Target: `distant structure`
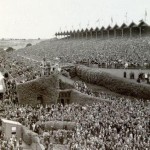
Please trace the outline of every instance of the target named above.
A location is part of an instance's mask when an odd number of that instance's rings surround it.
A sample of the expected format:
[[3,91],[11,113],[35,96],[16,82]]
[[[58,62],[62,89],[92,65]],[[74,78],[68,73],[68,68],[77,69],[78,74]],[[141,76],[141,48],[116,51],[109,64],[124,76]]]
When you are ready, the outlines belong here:
[[85,30],[83,29],[75,31],[76,30],[71,31],[67,31],[55,33],[55,36],[61,38],[73,39],[77,39],[86,38],[86,39],[91,38],[103,38],[120,37],[141,37],[146,35],[150,35],[150,27],[147,23],[142,20],[141,20],[139,24],[132,22],[128,25],[124,23],[120,26],[119,27],[116,23],[112,28],[109,24],[106,28],[103,26],[100,28],[96,27],[94,30],[91,26],[91,29],[87,29],[87,27]]
[[59,59],[57,56],[54,60],[54,64],[52,65],[51,61],[47,61],[46,58],[43,58],[43,61],[41,63],[41,75],[44,76],[48,76],[52,74],[54,72],[60,72],[61,70],[59,63]]

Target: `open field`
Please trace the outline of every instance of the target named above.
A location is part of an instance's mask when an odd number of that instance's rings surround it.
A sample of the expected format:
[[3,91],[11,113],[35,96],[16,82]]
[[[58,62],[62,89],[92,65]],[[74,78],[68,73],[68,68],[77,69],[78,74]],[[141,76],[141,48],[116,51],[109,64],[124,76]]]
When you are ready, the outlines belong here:
[[34,45],[42,41],[43,40],[33,39],[29,39],[25,40],[0,40],[0,48],[7,49],[9,47],[11,47],[17,50],[18,49],[26,47],[27,44],[30,43],[33,45]]

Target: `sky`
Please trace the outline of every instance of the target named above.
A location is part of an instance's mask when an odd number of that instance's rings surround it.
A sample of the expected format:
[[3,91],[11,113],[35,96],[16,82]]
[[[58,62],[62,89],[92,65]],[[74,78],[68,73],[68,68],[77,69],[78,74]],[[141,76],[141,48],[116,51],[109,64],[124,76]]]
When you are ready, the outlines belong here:
[[93,27],[94,29],[97,25],[99,27],[103,26],[107,27],[109,24],[113,27],[116,24],[121,25],[124,21],[128,24],[133,21],[137,23],[142,19],[145,20],[145,11],[147,14],[146,21],[150,24],[150,0],[0,0],[0,38],[28,38],[32,39],[39,38],[43,39],[52,38],[56,32],[67,30],[74,30],[89,27],[87,28]]

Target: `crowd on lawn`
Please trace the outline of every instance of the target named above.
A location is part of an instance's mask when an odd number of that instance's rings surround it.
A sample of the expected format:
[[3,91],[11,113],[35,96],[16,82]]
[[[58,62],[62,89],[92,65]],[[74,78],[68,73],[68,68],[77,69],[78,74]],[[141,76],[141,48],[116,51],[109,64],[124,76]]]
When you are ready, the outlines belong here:
[[[50,61],[46,60],[45,56],[41,61],[36,61],[32,60],[29,58],[27,58],[13,54],[15,55],[11,56],[10,57],[9,53],[5,60],[1,61],[0,60],[0,65],[3,69],[4,67],[4,72],[8,72],[11,78],[11,80],[14,79],[18,83],[25,83],[25,82],[33,80],[38,78],[44,75],[48,76],[54,72],[61,72],[61,70],[59,66],[58,60],[56,60],[52,61],[53,63]],[[60,59],[56,57],[55,59]]]
[[47,61],[50,61],[57,57],[59,58],[61,63],[65,63],[84,64],[90,66],[94,64],[98,67],[107,68],[150,68],[150,55],[149,51],[150,47],[150,37],[144,37],[142,38],[129,38],[113,39],[115,38],[107,39],[92,39],[88,40],[84,39],[80,40],[67,40],[67,39],[48,41],[50,40],[44,41],[36,45],[15,51],[8,56],[5,60],[3,64],[4,68],[9,71],[13,78],[16,78],[16,81],[22,83],[35,79],[41,76],[42,68],[44,64],[43,62],[43,58],[46,58]]
[[95,91],[91,89],[87,86],[85,82],[81,81],[75,81],[74,84],[74,88],[80,92],[94,97],[100,98],[104,100],[114,100],[122,97],[122,95],[114,95],[113,93],[113,95],[107,92],[102,90],[100,91]]
[[[92,96],[103,97],[106,99],[110,96],[109,100],[114,100],[112,101],[101,101],[98,103],[94,103],[90,105],[86,104],[83,106],[73,103],[64,105],[60,104],[56,104],[43,106],[39,104],[35,107],[28,105],[19,105],[18,103],[16,89],[16,82],[24,83],[24,82],[35,79],[41,76],[43,72],[41,70],[39,62],[31,60],[32,59],[40,60],[45,57],[50,59],[59,56],[62,62],[69,62],[73,63],[84,62],[84,60],[89,63],[95,63],[102,67],[103,63],[107,67],[115,68],[119,65],[125,67],[132,65],[135,66],[148,66],[150,58],[149,54],[150,45],[148,37],[141,39],[124,39],[94,40],[62,40],[46,41],[42,44],[47,44],[44,49],[38,44],[32,47],[28,47],[24,51],[20,50],[18,52],[14,52],[14,56],[18,54],[20,56],[10,57],[1,64],[2,67],[7,70],[12,77],[12,79],[8,79],[6,74],[5,79],[6,91],[4,95],[4,101],[0,104],[5,110],[3,113],[3,117],[10,120],[17,121],[39,135],[40,141],[46,149],[44,150],[52,150],[53,144],[57,143],[67,145],[69,150],[144,150],[150,150],[150,102],[148,99],[147,101],[136,99],[131,100],[126,97],[113,97],[102,92],[96,94],[90,90],[84,82],[78,83],[77,81],[75,84],[76,89],[83,93],[88,94]],[[76,127],[72,130],[65,129],[55,130],[55,126],[50,130],[46,130],[43,124],[47,121],[62,121],[76,122]],[[1,139],[0,137],[1,146],[4,150],[7,149],[11,150],[12,145],[8,148],[9,143],[15,143],[15,138],[10,140],[6,139],[4,135],[0,132]],[[28,60],[21,58],[21,55],[31,59]],[[32,50],[36,48],[36,51]]]
[[17,139],[15,135],[12,135],[12,137],[8,139],[6,138],[4,134],[1,134],[0,137],[0,149],[3,150],[23,150],[22,139],[20,138],[18,142]]
[[[144,101],[134,99],[133,101],[126,99],[122,98],[118,98],[111,102],[101,101],[98,103],[94,103],[90,105],[85,104],[84,106],[77,104],[67,104],[63,106],[62,104],[46,105],[47,106],[38,105],[34,107],[28,105],[24,106],[17,105],[13,105],[12,109],[6,109],[3,115],[6,119],[18,121],[22,124],[38,134],[41,142],[45,147],[46,150],[55,143],[64,144],[68,145],[68,149],[73,150],[109,150],[107,149],[118,150],[122,149],[125,150],[148,150],[150,145],[150,101],[148,100],[144,102]],[[52,127],[52,129],[47,131],[42,124],[47,121],[66,121],[77,122],[76,127],[72,131],[66,130],[55,130],[55,127]]]
[[[9,103],[5,102],[1,104],[3,109],[5,107],[5,112],[3,113],[3,117],[10,120],[18,121],[29,129],[35,132],[39,135],[40,141],[47,150],[51,150],[54,144],[63,144],[68,145],[68,149],[75,150],[93,150],[97,149],[104,150],[110,149],[115,150],[125,149],[126,150],[130,149],[132,150],[141,149],[148,150],[150,143],[150,108],[150,100],[144,101],[136,99],[132,100],[122,97],[116,97],[113,101],[109,102],[101,101],[98,103],[94,103],[90,105],[85,104],[84,106],[77,104],[67,104],[63,106],[62,104],[46,105],[47,106],[38,105],[34,107],[28,105],[24,106],[21,106],[16,103]],[[64,130],[58,130],[52,129],[47,131],[42,124],[47,121],[62,121],[76,122],[77,124],[75,128],[72,131],[63,129]],[[84,88],[80,87],[81,92],[85,90],[87,84],[83,83]],[[9,140],[4,140],[2,139],[1,143],[6,143]],[[7,145],[3,144],[1,145]]]
[[105,39],[92,39],[88,40],[84,39],[77,40],[79,39],[72,40],[74,39],[67,40],[67,39],[48,41],[50,40],[44,41],[34,46],[23,49],[17,51],[17,54],[25,57],[29,57],[32,59],[38,60],[42,60],[42,58],[46,56],[46,58],[51,60],[55,57],[60,57],[60,58],[62,62],[77,63],[94,64],[98,64],[99,67],[108,68],[149,68],[150,66],[150,55],[149,51],[150,47],[150,38],[148,37],[144,37],[140,38],[123,38],[115,39],[117,38]]

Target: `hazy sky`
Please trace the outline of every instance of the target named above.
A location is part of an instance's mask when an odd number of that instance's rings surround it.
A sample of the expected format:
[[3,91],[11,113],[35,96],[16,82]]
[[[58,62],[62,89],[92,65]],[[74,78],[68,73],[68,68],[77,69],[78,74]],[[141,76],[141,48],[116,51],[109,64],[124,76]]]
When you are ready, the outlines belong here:
[[[44,38],[51,38],[56,32],[60,31],[60,26],[62,31],[67,29],[67,30],[80,28],[86,28],[89,21],[89,27],[102,26],[102,25],[106,26],[111,24],[111,16],[113,19],[113,24],[120,24],[126,21],[126,11],[127,13],[127,20],[129,24],[132,20],[138,22],[139,20],[144,19],[145,11],[146,9],[147,13],[147,21],[150,22],[150,0],[0,0],[0,38],[39,38],[37,37]],[[99,18],[100,21],[96,23]]]

